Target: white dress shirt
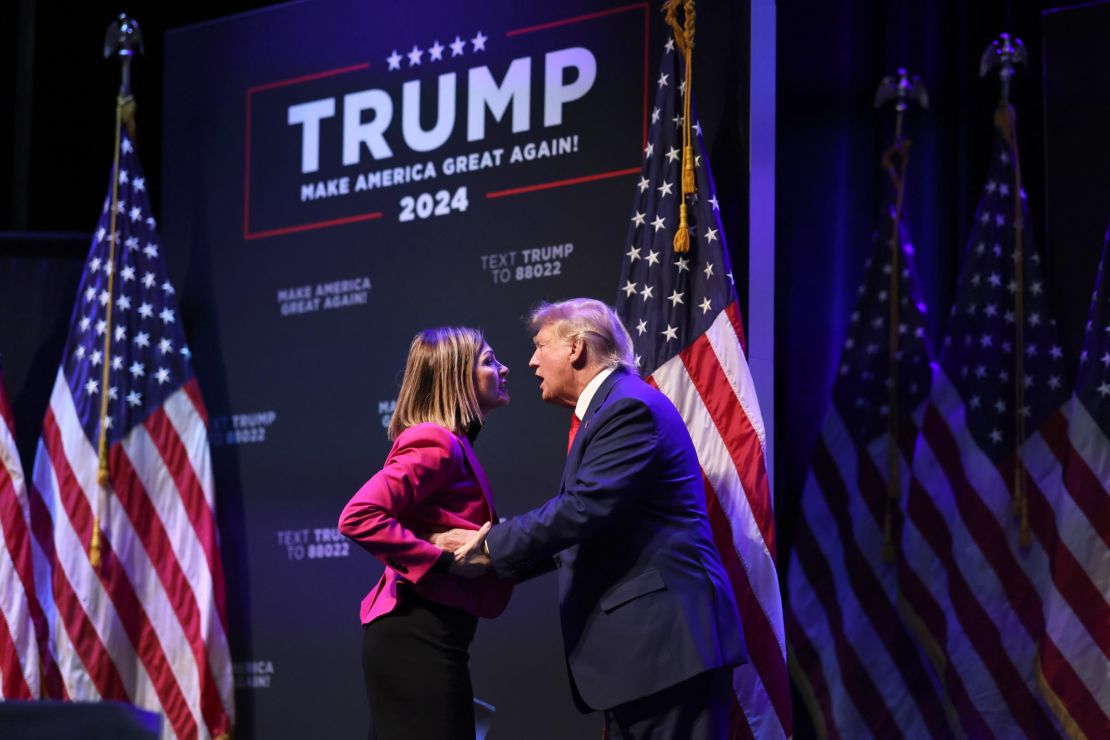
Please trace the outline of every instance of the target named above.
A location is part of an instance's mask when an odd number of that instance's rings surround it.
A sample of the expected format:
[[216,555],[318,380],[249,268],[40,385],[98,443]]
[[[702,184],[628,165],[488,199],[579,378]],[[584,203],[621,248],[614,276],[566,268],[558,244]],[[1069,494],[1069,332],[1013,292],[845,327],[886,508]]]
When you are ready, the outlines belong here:
[[595,376],[586,386],[581,393],[574,410],[575,416],[581,421],[594,395],[602,383],[615,369],[610,367],[604,369]]

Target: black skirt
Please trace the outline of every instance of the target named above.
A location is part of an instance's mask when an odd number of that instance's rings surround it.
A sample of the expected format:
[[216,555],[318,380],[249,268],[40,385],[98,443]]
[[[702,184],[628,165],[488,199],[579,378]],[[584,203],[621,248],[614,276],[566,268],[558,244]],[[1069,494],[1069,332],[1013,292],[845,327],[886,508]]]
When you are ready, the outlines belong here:
[[409,585],[399,583],[397,608],[364,627],[362,661],[370,714],[369,740],[474,740],[475,734],[472,687],[468,667],[468,649],[475,633],[477,617],[463,610],[433,602],[418,596]]

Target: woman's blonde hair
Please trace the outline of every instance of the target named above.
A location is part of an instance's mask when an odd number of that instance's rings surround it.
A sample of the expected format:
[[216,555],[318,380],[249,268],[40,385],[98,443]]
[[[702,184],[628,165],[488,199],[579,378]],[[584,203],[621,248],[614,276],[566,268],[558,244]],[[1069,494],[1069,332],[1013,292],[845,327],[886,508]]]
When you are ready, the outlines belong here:
[[392,440],[409,427],[420,423],[431,422],[461,434],[471,425],[482,421],[475,385],[475,367],[484,343],[484,336],[477,330],[466,327],[439,327],[419,332],[412,340],[396,405],[388,431],[388,438]]

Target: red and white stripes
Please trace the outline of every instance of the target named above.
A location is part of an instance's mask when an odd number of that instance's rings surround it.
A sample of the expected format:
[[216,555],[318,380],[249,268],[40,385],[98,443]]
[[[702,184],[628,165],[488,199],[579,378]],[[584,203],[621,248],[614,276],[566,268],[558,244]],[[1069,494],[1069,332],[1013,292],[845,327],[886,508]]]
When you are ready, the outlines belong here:
[[[945,707],[939,697],[924,657],[901,620],[898,610],[897,564],[884,560],[884,521],[888,492],[887,446],[892,442],[888,434],[874,439],[866,449],[858,449],[834,406],[827,415],[804,492],[788,579],[788,632],[795,656],[795,675],[811,703],[811,714],[820,714],[828,736],[943,737],[950,734]],[[903,483],[908,477],[908,455],[903,454],[912,446],[913,430],[907,429],[900,452]]]
[[[118,699],[165,714],[165,735],[180,737],[217,737],[229,734],[232,723],[231,670],[223,608],[223,583],[212,503],[212,479],[200,396],[186,386],[108,452],[111,484],[104,508],[98,509],[97,454],[80,425],[65,377],[59,373],[43,428],[33,479],[39,514],[35,532],[41,556],[48,565],[46,586],[38,588],[56,625],[52,656],[60,667],[67,696],[77,700]],[[99,568],[92,568],[88,555],[96,511],[99,511],[103,562]]]
[[33,587],[34,574],[30,548],[29,525],[30,514],[23,471],[15,441],[11,411],[3,384],[0,378],[0,700],[32,699],[40,697],[42,677],[39,651],[40,633],[46,625],[40,621],[37,635],[33,608],[36,602]]
[[1062,469],[1062,477],[1054,477],[1041,486],[1044,493],[1043,505],[1035,514],[1040,521],[1053,521],[1055,541],[1048,544],[1053,588],[1046,593],[1043,606],[1045,635],[1035,667],[1038,688],[1071,737],[1093,737],[1110,735],[1110,490],[1110,441],[1076,396],[1067,405],[1067,433],[1063,434],[1063,413],[1056,414],[1036,443],[1045,448],[1038,451],[1038,457],[1053,459]]
[[734,690],[738,701],[733,726],[733,737],[787,737],[792,733],[789,681],[787,676],[782,605],[775,563],[774,519],[764,454],[764,430],[754,387],[734,322],[738,310],[735,303],[719,314],[709,330],[678,355],[660,367],[648,379],[673,401],[686,423],[699,456],[705,482],[708,511],[715,541],[734,589],[751,661],[734,672]]
[[1044,442],[1043,433],[1053,425],[1053,417],[1025,443],[1023,453],[1033,539],[1028,547],[1021,546],[1012,506],[1012,459],[996,467],[978,446],[966,425],[964,404],[942,369],[934,372],[932,401],[924,414],[913,466],[914,476],[903,502],[907,517],[903,537],[904,575],[919,587],[906,589],[907,603],[924,629],[923,639],[937,646],[948,690],[965,692],[973,701],[975,713],[959,712],[966,733],[972,735],[985,723],[995,735],[1022,734],[1039,737],[1059,735],[1060,726],[1042,702],[1037,689],[1034,668],[1039,646],[1055,652],[1054,637],[1046,632],[1043,605],[1061,593],[1070,600],[1079,582],[1088,577],[1081,569],[1069,568],[1065,580],[1053,576],[1048,554],[1057,540],[1056,523],[1045,502],[1045,488],[1052,488],[1060,478],[1061,467]]

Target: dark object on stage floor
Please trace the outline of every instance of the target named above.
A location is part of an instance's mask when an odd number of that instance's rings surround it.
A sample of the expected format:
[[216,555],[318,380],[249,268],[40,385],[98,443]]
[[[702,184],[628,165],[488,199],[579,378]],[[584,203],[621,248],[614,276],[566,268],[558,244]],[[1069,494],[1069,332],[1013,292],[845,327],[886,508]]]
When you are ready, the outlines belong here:
[[94,740],[157,740],[160,735],[162,720],[161,715],[119,702],[82,703],[78,702],[37,701],[33,702],[0,702],[0,737],[28,740],[65,740],[69,739]]

